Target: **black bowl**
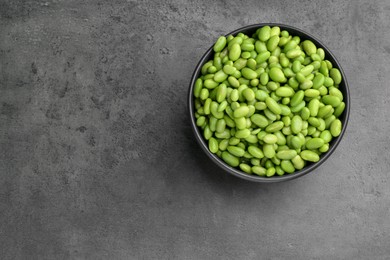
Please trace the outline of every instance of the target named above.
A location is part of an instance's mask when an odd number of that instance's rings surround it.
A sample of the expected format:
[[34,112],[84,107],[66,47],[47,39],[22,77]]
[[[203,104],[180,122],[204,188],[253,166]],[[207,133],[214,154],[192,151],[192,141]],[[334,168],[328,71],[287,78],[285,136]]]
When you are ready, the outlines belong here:
[[327,160],[334,151],[340,142],[345,132],[349,118],[350,108],[350,97],[348,84],[344,73],[339,63],[329,49],[315,37],[297,28],[288,25],[273,23],[261,23],[243,27],[225,35],[236,35],[241,32],[249,36],[251,36],[257,29],[266,25],[273,26],[279,26],[283,30],[287,30],[292,35],[300,37],[302,41],[307,39],[312,41],[316,46],[324,49],[326,59],[332,62],[333,66],[339,69],[343,79],[339,87],[340,90],[343,94],[346,106],[344,111],[339,118],[341,120],[343,127],[340,135],[336,138],[332,139],[328,152],[322,154],[320,160],[315,163],[309,163],[302,169],[291,174],[287,174],[282,176],[264,177],[254,175],[250,175],[238,169],[232,167],[228,165],[216,155],[209,151],[207,142],[205,140],[201,131],[196,125],[196,119],[194,115],[195,110],[194,105],[193,89],[196,79],[199,77],[202,66],[214,56],[213,45],[208,50],[202,57],[196,67],[191,79],[188,97],[188,105],[192,128],[195,134],[196,139],[205,153],[206,153],[211,160],[224,170],[233,175],[249,181],[268,183],[275,182],[280,182],[295,179],[313,171]]

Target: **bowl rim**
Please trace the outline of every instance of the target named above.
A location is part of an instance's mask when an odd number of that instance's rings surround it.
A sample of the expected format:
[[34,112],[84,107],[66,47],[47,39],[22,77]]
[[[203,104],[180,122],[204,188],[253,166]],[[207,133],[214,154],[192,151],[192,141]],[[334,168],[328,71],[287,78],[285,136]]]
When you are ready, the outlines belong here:
[[228,165],[220,158],[217,155],[210,152],[201,132],[196,123],[194,112],[195,111],[194,106],[193,89],[196,80],[204,63],[208,61],[213,52],[213,45],[203,54],[200,60],[197,64],[191,78],[188,94],[188,111],[190,116],[191,126],[197,141],[208,157],[222,169],[231,174],[245,180],[262,183],[273,183],[286,181],[298,178],[312,172],[326,161],[333,153],[339,144],[346,130],[348,124],[350,111],[350,95],[349,86],[343,69],[333,53],[319,40],[314,36],[301,29],[288,25],[280,23],[258,23],[239,28],[225,35],[235,35],[243,31],[254,30],[267,25],[270,26],[279,26],[282,30],[286,30],[293,34],[295,33],[302,34],[301,38],[312,40],[316,45],[324,49],[326,56],[331,58],[333,66],[339,69],[342,76],[345,88],[343,90],[344,100],[346,106],[343,112],[344,116],[342,131],[338,137],[333,139],[332,144],[327,152],[323,154],[318,162],[309,164],[302,169],[293,173],[280,176],[265,177],[256,175],[251,175]]

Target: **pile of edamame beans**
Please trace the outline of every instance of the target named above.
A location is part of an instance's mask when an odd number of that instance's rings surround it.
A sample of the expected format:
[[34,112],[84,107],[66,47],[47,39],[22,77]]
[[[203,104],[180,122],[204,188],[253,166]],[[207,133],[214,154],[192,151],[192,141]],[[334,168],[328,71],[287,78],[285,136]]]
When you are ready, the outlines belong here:
[[332,65],[330,61],[325,59],[325,52],[308,39],[301,42],[300,37],[291,35],[278,27],[265,26],[260,28],[250,37],[241,32],[236,36],[220,36],[214,46],[214,57],[202,66],[201,75],[195,82],[193,94],[194,98],[196,124],[202,131],[211,153],[215,154],[232,167],[237,167],[248,174],[271,177],[277,175],[290,174],[305,167],[308,162],[314,163],[320,160],[320,155],[328,151],[330,141],[341,134],[342,123],[338,118],[344,111],[343,93],[338,89],[342,79],[340,71]]

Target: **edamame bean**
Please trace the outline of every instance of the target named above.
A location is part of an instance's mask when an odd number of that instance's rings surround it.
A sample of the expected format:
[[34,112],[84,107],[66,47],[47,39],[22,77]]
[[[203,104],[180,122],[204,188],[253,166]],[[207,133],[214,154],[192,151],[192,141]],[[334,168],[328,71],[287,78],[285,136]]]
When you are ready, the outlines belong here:
[[303,101],[304,96],[304,92],[305,91],[301,90],[297,92],[296,92],[292,98],[291,99],[290,104],[292,107],[296,106]]
[[[215,73],[214,78],[213,78],[216,83],[220,83],[226,80],[228,76],[229,75],[225,74],[223,70],[219,70],[219,71]],[[206,84],[205,86],[207,87]]]
[[216,128],[216,132],[221,133],[225,130],[226,126],[226,123],[224,119],[222,119],[224,118],[220,119],[217,121]]
[[270,110],[274,113],[278,115],[281,113],[281,109],[279,105],[275,100],[270,97],[267,97],[265,101],[266,104],[269,110]]
[[266,61],[270,58],[271,54],[269,51],[265,51],[267,52],[263,52],[257,55],[255,59],[255,60],[257,64],[261,64]]
[[275,175],[276,171],[274,167],[271,167],[266,170],[266,175],[267,177],[271,177]]
[[209,89],[213,89],[219,85],[219,83],[214,81],[213,79],[206,79],[204,82],[204,86]]
[[214,154],[218,152],[218,147],[219,149],[218,145],[219,145],[217,140],[216,139],[211,137],[209,140],[209,149],[213,154],[214,152]]
[[234,121],[236,125],[236,128],[240,130],[247,128],[246,127],[246,118],[244,117],[240,117],[242,118],[235,118]]
[[291,158],[291,162],[293,163],[294,168],[298,170],[303,169],[303,168],[305,165],[305,164],[301,157],[299,156],[301,155],[299,155],[295,156],[292,160]]
[[222,152],[222,159],[229,165],[233,167],[237,167],[240,163],[240,160],[235,156],[226,151]]
[[215,44],[213,48],[214,52],[220,52],[225,48],[227,41],[225,36],[220,36]]
[[272,67],[269,72],[269,76],[273,81],[282,83],[287,81],[285,76],[283,72],[280,68],[276,67]]
[[293,59],[301,55],[302,51],[301,53],[301,50],[297,49],[293,49],[288,51],[287,50],[286,56],[287,58],[292,59]]
[[304,93],[306,97],[313,98],[317,97],[321,94],[320,93],[318,90],[314,89],[306,89]]
[[265,176],[266,174],[266,169],[264,167],[260,166],[254,166],[252,167],[252,171],[255,175],[256,174],[260,176]]
[[258,37],[260,41],[265,42],[270,38],[271,34],[271,30],[270,26],[265,26],[261,28],[258,33]]
[[271,52],[275,50],[277,47],[279,43],[280,39],[278,35],[275,35],[273,36],[268,40],[266,45],[268,50],[269,51]]
[[244,117],[249,113],[249,109],[248,106],[242,106],[238,107],[237,109],[235,109],[234,113],[234,117],[237,118]]
[[312,151],[308,150],[305,150],[300,153],[301,158],[307,161],[312,162],[318,162],[320,158],[318,154]]
[[294,134],[298,134],[302,129],[302,119],[299,115],[295,115],[295,117],[294,115],[291,121],[291,129]]
[[265,157],[267,158],[271,158],[275,156],[275,152],[274,147],[272,144],[267,144],[263,145],[263,152]]
[[320,101],[318,99],[314,99],[310,101],[308,105],[308,108],[310,112],[310,115],[314,117],[317,116],[320,104]]
[[320,118],[324,118],[326,115],[330,113],[332,109],[333,109],[331,105],[326,105],[324,106],[320,108],[319,108],[317,116]]
[[239,44],[237,43],[233,43],[235,44],[232,44],[230,49],[229,52],[229,59],[233,61],[235,61],[239,59],[241,54],[241,48]]
[[228,146],[227,149],[228,152],[233,155],[237,157],[242,157],[244,155],[245,151],[244,149],[236,146]]
[[268,144],[273,144],[277,142],[277,136],[273,134],[268,134],[263,137],[263,141]]
[[305,77],[309,75],[314,69],[313,65],[308,65],[306,66],[300,70],[300,73],[303,73],[301,74],[305,76]]
[[294,91],[291,87],[286,86],[284,87],[280,87],[277,89],[276,90],[276,95],[280,96],[281,97],[289,97],[293,96],[295,92]]
[[320,138],[323,139],[324,143],[328,143],[332,140],[332,136],[330,131],[328,130],[323,131],[320,135]]
[[256,158],[261,159],[264,157],[264,154],[262,150],[256,146],[251,145],[251,146],[248,147],[248,151],[252,156]]
[[280,151],[276,154],[277,158],[281,159],[282,160],[289,160],[294,158],[297,154],[298,153],[294,150],[288,149],[290,150],[284,150]]
[[324,153],[328,151],[329,149],[329,144],[327,144],[329,143],[325,144],[318,149],[319,152]]
[[338,107],[337,106],[334,112],[334,116],[337,117],[339,117],[343,112],[345,108],[345,103],[343,102],[342,101]]
[[289,173],[293,173],[295,170],[294,166],[291,162],[290,160],[282,160],[281,163],[281,167],[285,172]]
[[282,121],[278,121],[276,122],[275,122],[269,125],[265,128],[265,131],[269,133],[273,133],[279,131],[283,128],[284,125]]
[[330,95],[326,95],[322,97],[322,102],[327,105],[331,105],[332,107],[336,107],[340,105],[341,101],[338,97]]
[[251,166],[247,165],[249,164],[241,163],[239,166],[241,170],[249,174],[250,174],[252,173]]
[[340,120],[338,119],[337,119],[333,121],[330,126],[330,131],[332,135],[332,136],[337,137],[340,135],[342,127],[342,124]]
[[217,89],[216,99],[219,103],[223,102],[226,98],[227,92],[227,86],[224,84],[220,84]]
[[339,101],[343,101],[343,95],[341,91],[335,87],[330,87],[329,90],[329,95],[338,97],[341,100]]
[[296,113],[300,111],[304,108],[306,103],[305,101],[301,101],[298,105],[291,107],[291,112]]
[[267,118],[264,116],[260,114],[255,114],[251,116],[251,121],[258,126],[262,128],[263,128],[267,127],[269,123],[268,122]]
[[293,136],[291,139],[290,143],[291,143],[292,148],[296,149],[300,149],[302,146],[302,142],[300,138],[296,136]]
[[203,86],[203,82],[202,79],[198,78],[195,82],[194,89],[194,95],[197,99],[199,97]]
[[324,141],[322,138],[313,138],[309,140],[308,140],[305,145],[307,149],[312,150],[317,149],[324,145],[325,142]]
[[340,71],[336,68],[331,68],[329,74],[332,79],[333,79],[334,83],[338,85],[339,84],[340,84],[342,79]]
[[235,136],[236,137],[242,139],[248,138],[247,137],[251,134],[249,129],[244,129],[236,131]]
[[308,54],[306,55],[311,55],[316,53],[317,51],[317,49],[314,43],[309,40],[305,40],[305,42],[304,40],[302,44],[304,51]]

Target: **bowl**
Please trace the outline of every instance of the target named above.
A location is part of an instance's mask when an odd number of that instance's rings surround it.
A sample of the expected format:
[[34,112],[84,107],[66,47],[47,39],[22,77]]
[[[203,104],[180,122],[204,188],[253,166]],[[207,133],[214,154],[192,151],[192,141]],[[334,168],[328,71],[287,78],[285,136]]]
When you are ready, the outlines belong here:
[[228,165],[216,155],[210,152],[208,148],[208,144],[205,140],[202,133],[196,124],[193,90],[196,79],[199,77],[202,65],[213,57],[214,53],[213,49],[213,45],[207,50],[198,63],[191,78],[188,95],[188,109],[191,125],[197,141],[207,156],[223,170],[237,177],[250,181],[264,183],[270,183],[288,181],[302,176],[312,172],[326,161],[336,149],[344,135],[348,122],[350,110],[350,97],[348,84],[343,70],[340,64],[330,50],[320,41],[315,37],[308,33],[300,29],[288,25],[275,23],[260,23],[243,27],[226,34],[234,36],[241,32],[247,35],[251,35],[259,28],[267,25],[271,26],[279,26],[281,30],[287,30],[291,35],[298,36],[303,40],[311,40],[316,46],[324,49],[326,59],[332,62],[333,66],[339,69],[343,79],[339,86],[339,90],[343,93],[345,105],[345,109],[339,118],[343,126],[342,130],[339,136],[333,139],[329,144],[329,149],[326,153],[322,154],[320,160],[315,163],[309,163],[302,169],[291,174],[287,174],[282,176],[264,177],[256,175],[250,175],[236,168],[234,168]]

